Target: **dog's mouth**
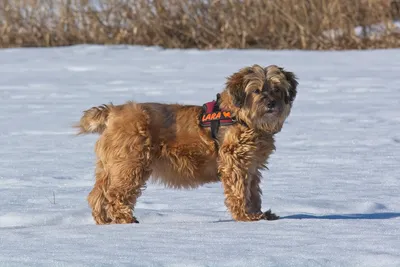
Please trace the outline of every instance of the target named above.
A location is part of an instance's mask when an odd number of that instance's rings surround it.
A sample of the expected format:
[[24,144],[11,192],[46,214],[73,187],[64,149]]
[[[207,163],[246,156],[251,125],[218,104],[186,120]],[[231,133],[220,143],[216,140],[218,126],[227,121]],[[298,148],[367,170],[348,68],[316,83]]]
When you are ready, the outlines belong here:
[[275,107],[271,108],[267,108],[266,113],[270,113],[269,114],[273,113],[277,113],[280,111]]
[[266,107],[265,114],[265,115],[270,116],[275,116],[280,114],[282,110],[280,106],[278,105],[271,107]]
[[265,106],[265,111],[266,115],[276,115],[281,112],[282,106],[282,105],[279,101],[271,99],[271,100],[268,101]]

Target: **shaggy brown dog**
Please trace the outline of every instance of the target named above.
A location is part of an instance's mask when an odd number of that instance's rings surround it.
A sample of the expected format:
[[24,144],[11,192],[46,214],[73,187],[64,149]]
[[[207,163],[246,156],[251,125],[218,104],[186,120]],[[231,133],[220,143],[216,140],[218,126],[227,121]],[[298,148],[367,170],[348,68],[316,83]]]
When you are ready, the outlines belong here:
[[291,110],[296,94],[297,81],[294,74],[274,65],[264,68],[258,65],[241,69],[227,79],[226,87],[220,95],[220,105],[221,109],[230,111],[237,123],[229,126],[221,126],[215,140],[211,137],[210,128],[200,127],[202,107],[185,105],[129,102],[123,105],[106,105],[91,108],[85,112],[79,123],[80,133],[101,133],[95,147],[97,157],[95,186],[87,198],[96,224],[125,223],[133,223],[137,221],[133,214],[135,204],[150,176],[171,188],[194,188],[206,183],[222,181],[223,185],[226,205],[235,221],[273,220],[279,217],[269,211],[263,213],[261,209],[260,170],[266,168],[267,159],[274,149],[274,134],[280,131]]

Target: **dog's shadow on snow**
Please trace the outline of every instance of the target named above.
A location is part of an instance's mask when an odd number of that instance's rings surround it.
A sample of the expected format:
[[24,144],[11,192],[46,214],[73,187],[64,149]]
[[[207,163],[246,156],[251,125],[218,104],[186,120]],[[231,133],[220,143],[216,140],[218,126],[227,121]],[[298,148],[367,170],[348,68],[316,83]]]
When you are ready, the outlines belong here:
[[342,214],[320,215],[298,214],[280,217],[280,219],[316,219],[337,220],[355,220],[359,219],[368,220],[376,220],[391,219],[395,218],[400,217],[400,213],[394,212],[383,212],[381,213],[369,213],[361,214],[363,213],[349,214]]
[[[361,214],[363,213],[347,214],[339,214],[321,215],[301,214],[297,214],[285,216],[282,216],[276,221],[289,219],[296,220],[306,219],[327,220],[356,220],[360,219],[367,220],[380,220],[391,219],[400,217],[400,213],[394,212],[382,212],[380,213],[369,213]],[[236,222],[232,219],[223,220],[213,221],[213,223],[217,223]]]

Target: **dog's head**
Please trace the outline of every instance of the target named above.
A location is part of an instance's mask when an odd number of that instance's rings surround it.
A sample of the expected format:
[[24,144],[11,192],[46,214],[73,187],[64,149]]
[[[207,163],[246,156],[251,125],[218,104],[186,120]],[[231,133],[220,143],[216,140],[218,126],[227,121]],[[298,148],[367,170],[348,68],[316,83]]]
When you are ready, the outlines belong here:
[[226,101],[225,106],[234,110],[238,118],[243,121],[251,127],[270,133],[276,133],[280,131],[284,122],[289,115],[297,93],[297,79],[294,73],[286,71],[282,68],[275,65],[271,65],[265,68],[258,65],[244,68],[235,73],[228,78],[226,84],[226,88],[224,92]]

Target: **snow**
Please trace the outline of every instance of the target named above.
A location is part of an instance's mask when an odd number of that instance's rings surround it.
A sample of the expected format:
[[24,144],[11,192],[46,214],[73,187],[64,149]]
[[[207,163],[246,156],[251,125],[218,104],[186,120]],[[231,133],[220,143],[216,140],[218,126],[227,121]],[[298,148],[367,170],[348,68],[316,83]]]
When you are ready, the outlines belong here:
[[[354,34],[358,37],[363,38],[367,38],[376,39],[381,37],[390,33],[395,34],[400,34],[400,20],[394,20],[389,23],[388,22],[382,23],[384,22],[372,24],[364,27],[362,26],[358,26],[354,28]],[[335,29],[327,30],[322,33],[323,36],[328,38],[333,39],[339,38],[346,34],[344,30],[340,28]],[[365,32],[363,31],[365,27]]]
[[[400,50],[340,51],[330,52],[239,50],[165,50],[155,47],[113,46],[109,47],[84,45],[62,48],[0,49],[0,266],[375,266],[400,266],[400,173],[399,169],[400,151]],[[299,75],[299,92],[290,116],[276,139],[277,150],[272,156],[262,184],[264,210],[270,209],[282,217],[280,221],[233,222],[223,203],[222,186],[218,183],[191,190],[173,190],[151,183],[137,203],[136,214],[141,224],[98,226],[94,224],[86,200],[93,183],[95,135],[77,137],[72,126],[80,118],[82,111],[93,106],[111,102],[118,104],[129,100],[195,104],[202,104],[213,99],[224,86],[225,78],[242,67],[256,63],[263,65],[278,64]]]

